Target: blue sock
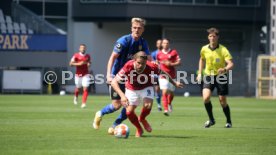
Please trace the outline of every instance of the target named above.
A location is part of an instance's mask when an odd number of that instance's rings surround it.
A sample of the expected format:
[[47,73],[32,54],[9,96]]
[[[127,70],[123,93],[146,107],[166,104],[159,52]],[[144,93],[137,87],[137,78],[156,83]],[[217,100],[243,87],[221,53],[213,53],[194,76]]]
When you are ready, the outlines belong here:
[[161,92],[157,93],[156,94],[156,100],[158,105],[161,105]]
[[126,108],[122,108],[120,115],[119,115],[113,124],[113,127],[115,127],[120,124],[125,120],[127,119],[126,110]]
[[113,105],[114,104],[108,104],[110,105],[105,106],[101,111],[102,116],[106,114],[112,113],[117,110],[115,108]]

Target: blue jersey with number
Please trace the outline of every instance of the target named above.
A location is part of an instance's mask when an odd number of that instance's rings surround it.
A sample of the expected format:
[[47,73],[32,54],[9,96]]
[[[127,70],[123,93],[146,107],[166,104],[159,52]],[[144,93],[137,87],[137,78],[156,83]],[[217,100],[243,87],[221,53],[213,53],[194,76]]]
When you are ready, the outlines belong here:
[[157,54],[159,50],[158,49],[156,50],[151,53],[151,56],[154,62],[155,61],[157,60]]
[[141,37],[136,41],[132,38],[131,34],[123,36],[122,37],[118,39],[114,47],[113,52],[119,54],[118,58],[116,59],[113,65],[111,73],[112,75],[116,75],[119,71],[125,64],[128,61],[132,59],[133,55],[140,51],[144,51],[148,56],[150,54],[147,42]]

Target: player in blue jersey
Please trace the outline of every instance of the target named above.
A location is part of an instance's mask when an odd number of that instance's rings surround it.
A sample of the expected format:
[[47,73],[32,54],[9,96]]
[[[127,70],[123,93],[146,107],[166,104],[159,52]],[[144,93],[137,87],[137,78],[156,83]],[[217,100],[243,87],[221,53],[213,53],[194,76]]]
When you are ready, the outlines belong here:
[[[158,81],[158,77],[156,77],[156,82],[158,83],[154,85],[155,91],[155,97],[157,102],[158,110],[161,111],[162,111],[161,100],[161,93]],[[158,51],[162,50],[162,39],[158,39],[156,42],[156,47],[157,49],[151,53],[152,60],[156,62],[157,62],[157,59],[156,59]]]
[[[106,73],[107,83],[109,84],[115,76],[124,65],[125,63],[131,59],[132,59],[133,55],[140,51],[145,51],[146,54],[149,55],[149,59],[151,59],[149,49],[146,41],[141,37],[144,31],[145,21],[144,19],[140,18],[132,18],[131,23],[131,34],[125,35],[121,37],[117,40],[112,53],[109,59],[107,66],[107,75]],[[121,106],[121,100],[120,96],[116,93],[111,86],[109,86],[111,99],[112,99],[112,103],[111,103],[107,105],[101,110],[96,112],[95,117],[93,123],[93,128],[95,129],[99,129],[102,118],[105,114],[113,113],[113,112],[118,110]],[[123,108],[121,112],[116,121],[115,121],[113,126],[116,126],[116,124],[120,124],[123,120],[127,119],[126,112],[125,108]],[[125,91],[125,86],[123,82],[120,86],[121,90]]]
[[153,61],[156,61],[157,60],[157,56],[158,50],[159,52],[162,48],[162,39],[158,39],[156,42],[156,47],[157,49],[151,52],[151,56]]

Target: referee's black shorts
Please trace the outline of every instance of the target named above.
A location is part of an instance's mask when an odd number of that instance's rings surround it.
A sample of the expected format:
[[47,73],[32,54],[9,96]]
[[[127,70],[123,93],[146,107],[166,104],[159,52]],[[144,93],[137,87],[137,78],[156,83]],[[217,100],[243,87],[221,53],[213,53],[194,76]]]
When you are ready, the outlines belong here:
[[[108,85],[109,89],[110,97],[112,100],[120,100],[121,99],[119,95],[113,88],[109,83]],[[125,92],[125,84],[120,84],[119,82],[119,86],[122,91]]]
[[210,89],[213,93],[214,88],[218,89],[217,90],[217,94],[223,96],[229,95],[228,94],[228,85],[229,81],[228,76],[227,74],[222,74],[220,75],[211,76],[205,75],[203,78],[203,89],[205,88]]

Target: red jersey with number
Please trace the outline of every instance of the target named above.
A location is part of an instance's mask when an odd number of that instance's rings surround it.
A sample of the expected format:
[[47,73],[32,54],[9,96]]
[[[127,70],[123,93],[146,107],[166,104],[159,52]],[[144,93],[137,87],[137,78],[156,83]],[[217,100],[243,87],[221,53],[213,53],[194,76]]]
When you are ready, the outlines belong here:
[[[79,52],[77,53],[75,53],[72,58],[71,61],[78,62],[76,63],[83,61],[91,63],[90,62],[90,55],[88,54],[83,54]],[[76,66],[76,71],[75,75],[79,77],[85,76],[85,75],[89,73],[88,65],[86,64],[84,64],[80,66]]]
[[180,58],[176,50],[172,49],[174,50],[169,50],[169,52],[165,53],[167,52],[162,51],[162,50],[158,52],[157,56],[157,60],[160,64],[160,69],[168,73],[172,78],[176,78],[176,70],[174,66],[168,66],[163,63],[164,61],[177,62],[175,61],[180,60]]
[[144,69],[141,73],[137,73],[137,72],[135,69],[135,63],[134,65],[135,60],[129,60],[124,66],[118,73],[115,77],[121,80],[125,80],[125,87],[130,90],[141,90],[147,87],[152,86],[153,86],[154,82],[154,75],[159,75],[161,71],[158,66],[159,65],[154,64],[149,61],[148,60]]

